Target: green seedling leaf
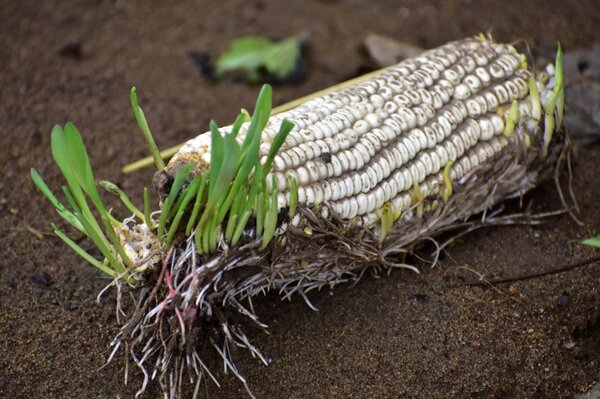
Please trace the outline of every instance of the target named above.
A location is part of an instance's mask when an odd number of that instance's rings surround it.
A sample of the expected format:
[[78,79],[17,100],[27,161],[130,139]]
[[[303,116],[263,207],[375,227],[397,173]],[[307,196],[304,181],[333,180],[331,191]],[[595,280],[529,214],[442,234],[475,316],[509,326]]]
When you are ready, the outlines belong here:
[[[229,197],[231,189],[231,183],[238,172],[243,159],[240,146],[236,139],[242,125],[245,121],[245,115],[239,114],[235,121],[230,133],[222,136],[222,154],[219,160],[219,166],[220,170],[210,179],[209,186],[211,182],[215,181],[212,193],[209,188],[209,198],[207,206],[207,210],[201,219],[202,226],[207,217],[211,217],[216,204],[223,198],[225,199],[216,217],[220,223],[229,210],[230,202],[233,197]],[[220,134],[217,125],[211,123],[211,135]],[[210,174],[214,171],[211,164]],[[213,155],[211,148],[211,160]],[[221,149],[218,149],[216,156]]]
[[556,77],[555,92],[556,96],[564,87],[564,72],[563,51],[560,42],[557,42],[557,51],[555,63]]
[[182,195],[183,200],[177,209],[175,217],[171,223],[168,233],[166,242],[169,249],[173,241],[174,236],[180,223],[189,202],[194,198],[198,191],[199,186],[201,182],[201,178],[199,175],[195,175],[192,181],[185,190],[185,191]]
[[67,123],[64,129],[64,138],[73,174],[81,187],[88,196],[102,217],[106,217],[114,226],[119,227],[121,223],[110,215],[101,198],[97,188],[90,161],[84,144],[80,134],[73,124]]
[[266,209],[265,202],[265,197],[266,193],[260,191],[256,197],[255,203],[255,207],[256,231],[256,236],[261,236],[263,232],[263,225],[265,218],[265,214],[268,210]]
[[49,188],[46,184],[41,176],[34,168],[31,168],[31,177],[34,183],[38,188],[42,192],[55,208],[60,216],[70,224],[74,227],[80,231],[85,233],[84,229],[76,216],[70,211],[57,199]]
[[279,78],[284,78],[290,75],[294,71],[297,61],[301,54],[300,55],[301,40],[297,37],[292,37],[273,44],[265,60],[265,66],[268,71]]
[[245,201],[247,194],[245,187],[242,187],[238,194],[233,202],[229,215],[226,229],[225,238],[227,242],[231,242],[235,229],[237,221],[242,215],[243,211],[245,207]]
[[535,76],[532,74],[528,80],[528,84],[532,107],[532,117],[538,122],[541,118],[541,114],[542,114],[540,97],[539,92],[537,85]]
[[588,246],[600,249],[600,235],[598,235],[596,236],[582,241],[582,244]]
[[216,221],[216,219],[213,219],[213,223],[211,223],[209,232],[209,236],[210,240],[209,241],[209,252],[212,253],[216,250],[219,240],[221,236],[222,229],[221,224]]
[[[223,137],[222,143],[223,147],[222,159],[220,163],[220,170],[215,178],[214,187],[215,189],[211,192],[209,189],[209,202],[215,203],[225,197],[230,186],[239,168],[239,164],[241,157],[241,149],[234,136],[230,135],[227,135]],[[213,124],[211,127],[211,131],[218,128]],[[209,184],[212,183],[213,176],[211,175]],[[225,203],[225,207],[228,209],[230,204]],[[220,221],[223,217],[219,217]],[[212,159],[212,152],[211,154],[211,161]]]
[[150,229],[154,228],[153,227],[151,213],[150,196],[149,191],[147,187],[144,187],[143,193],[144,201],[144,221],[146,225]]
[[114,277],[118,274],[114,270],[104,264],[93,257],[61,231],[58,227],[53,224],[52,225],[55,234],[60,238],[73,250],[86,261],[96,267],[103,272],[112,277]]
[[[261,235],[265,229],[265,222],[269,223],[269,234],[272,236],[276,227],[277,215],[277,191],[273,192],[274,200],[267,195],[265,179],[272,166],[273,160],[294,125],[288,121],[284,121],[273,141],[264,166],[260,164],[260,144],[262,134],[267,124],[271,111],[272,90],[269,85],[264,85],[260,91],[248,129],[241,145],[236,138],[247,116],[244,112],[238,115],[230,133],[222,133],[214,121],[210,123],[211,145],[211,163],[208,170],[202,175],[193,208],[185,229],[186,235],[190,235],[195,224],[194,239],[198,253],[205,254],[215,251],[222,236],[230,244],[235,245],[241,237],[252,214],[257,215],[257,236]],[[177,194],[172,194],[178,180],[177,176],[163,208],[159,222],[159,234],[162,238],[165,222],[174,215],[176,219],[172,222],[175,226],[180,222],[177,210],[183,211],[192,199],[185,194],[179,197],[174,209],[169,210]],[[170,245],[174,232],[172,224],[166,242]],[[267,237],[266,242],[270,241],[272,237]],[[227,216],[227,223],[223,224]]]
[[235,246],[239,241],[246,225],[248,221],[252,214],[252,212],[250,211],[245,211],[240,218],[237,223],[236,229],[235,229],[233,237],[231,241],[231,245]]
[[129,198],[124,191],[119,188],[118,186],[111,182],[107,181],[100,181],[99,184],[108,191],[118,196],[123,203],[128,209],[131,212],[138,218],[142,220],[146,219],[144,213],[137,208],[133,204]]
[[554,116],[552,112],[545,112],[544,117],[544,138],[542,150],[543,155],[544,159],[548,154],[549,146],[553,136],[555,125],[555,120]]
[[130,98],[132,107],[136,120],[141,131],[146,141],[148,147],[154,160],[156,166],[159,171],[165,168],[165,164],[161,156],[157,146],[151,132],[144,113],[142,109],[138,104],[136,88],[132,87],[130,94]]
[[197,218],[200,211],[201,206],[205,204],[205,200],[204,196],[206,183],[206,176],[204,173],[201,178],[200,184],[197,193],[192,212],[187,224],[185,232],[186,236],[189,236]]
[[[216,217],[211,217],[213,218],[208,219],[208,223],[203,226],[196,229],[202,231],[202,248],[204,253],[212,253],[216,247],[216,242],[218,237],[216,237],[217,231],[217,226]],[[215,244],[213,248],[213,243]]]
[[187,187],[183,187],[181,194],[176,197],[177,199],[176,201],[170,208],[167,218],[168,221],[172,221],[183,202],[185,197],[185,193],[187,189]]
[[[545,114],[545,128],[544,135],[543,156],[547,155],[550,142],[552,138],[555,126],[559,128],[563,118],[564,108],[564,93],[561,97],[564,87],[564,79],[563,56],[562,48],[559,41],[557,51],[555,65],[555,77],[556,75],[555,85],[552,94],[548,99],[544,105],[543,103]],[[555,125],[555,119],[554,115],[555,107],[558,107],[557,111],[559,123],[558,126]]]
[[380,230],[380,234],[379,238],[380,242],[383,242],[387,236],[387,235],[393,224],[394,220],[394,210],[389,202],[383,205],[381,213]]
[[563,89],[558,93],[557,100],[556,109],[558,118],[557,122],[557,126],[562,126],[564,115],[565,100],[565,96],[564,89]]
[[226,242],[231,242],[232,240],[238,218],[241,215],[237,214],[231,214],[228,219],[228,220],[226,228],[225,237]]
[[[278,212],[277,211],[278,206],[277,201],[277,190],[274,188],[271,194],[271,198],[267,205],[267,209],[265,217],[264,228],[264,232],[262,238],[262,243],[259,250],[264,250],[268,245],[273,237],[276,228]],[[275,187],[275,178],[276,177],[272,176],[272,187]]]
[[202,229],[198,223],[195,230],[194,237],[195,247],[198,254],[201,255],[205,253],[203,250],[203,246],[202,245],[203,239],[202,235],[203,233]]
[[124,270],[123,266],[118,260],[116,254],[112,249],[110,244],[104,235],[104,234],[95,230],[92,225],[92,222],[96,223],[95,219],[92,221],[88,218],[84,216],[80,213],[77,213],[78,217],[82,224],[88,237],[92,240],[102,254],[109,262],[114,270]]
[[197,230],[203,229],[207,222],[211,225],[222,221],[229,210],[233,196],[231,196],[231,182],[235,177],[242,159],[240,147],[235,138],[242,123],[239,117],[238,117],[231,133],[222,136],[216,124],[212,120],[210,125],[211,135],[211,166],[208,172],[209,178],[209,188],[208,193],[207,206],[199,221]]
[[81,211],[72,194],[67,186],[61,186],[62,190],[69,203],[69,204],[74,211],[75,212],[81,212]]
[[[69,148],[65,133],[60,126],[55,125],[52,131],[51,138],[51,148],[53,157],[61,172],[66,180],[71,193],[81,212],[78,218],[86,231],[86,234],[91,237],[92,235],[102,240],[108,245],[107,241],[88,204],[82,187],[75,173],[76,163],[72,156],[72,152]],[[86,218],[87,226],[83,223]],[[75,134],[79,133],[75,129]]]
[[71,163],[69,152],[68,152],[64,135],[63,130],[60,126],[56,125],[52,130],[51,139],[51,144],[52,154],[55,161],[66,181],[80,209],[85,210],[90,209],[87,205],[83,191],[72,171],[73,167]]
[[251,120],[251,118],[247,110],[243,109],[242,109],[240,114],[237,117],[232,127],[230,134],[233,138],[236,138],[240,130],[243,123],[252,121]]
[[295,216],[298,200],[298,184],[296,178],[292,175],[288,175],[288,179],[290,184],[290,189],[289,212],[289,218],[291,219]]
[[265,187],[265,183],[261,168],[257,168],[251,184],[250,191],[246,200],[245,206],[237,223],[231,243],[232,245],[236,245],[240,238],[246,226],[249,219],[252,215],[252,210],[256,208],[255,201],[260,192],[264,197]]
[[250,150],[250,143],[257,143],[260,141],[260,137],[267,123],[271,113],[272,101],[272,87],[267,84],[262,86],[257,99],[248,131],[242,146],[245,149]]
[[266,176],[268,174],[271,168],[274,158],[278,152],[281,146],[284,142],[286,138],[293,128],[294,124],[286,119],[282,122],[279,130],[272,142],[270,147],[268,156],[266,161],[263,167],[263,172]]
[[158,231],[158,235],[162,242],[163,238],[164,234],[166,225],[171,208],[174,204],[179,193],[185,181],[185,179],[193,168],[193,164],[188,164],[179,169],[176,173],[176,175],[167,198],[164,203],[159,219]]
[[260,69],[263,68],[270,74],[282,79],[288,76],[294,71],[296,63],[300,55],[301,38],[295,36],[279,41],[274,41],[268,38],[260,36],[247,36],[236,40],[231,43],[229,49],[216,61],[216,75],[220,77],[225,74],[231,72],[243,72],[248,80],[253,81],[259,80],[260,76]]
[[225,155],[225,147],[222,136],[214,120],[210,120],[211,147],[211,160],[209,174],[209,189],[208,193],[209,197],[209,203],[211,202],[210,199],[214,198],[213,193],[218,182],[218,178]]
[[243,116],[244,120],[242,121],[246,122],[250,122],[251,120],[251,116],[248,111],[244,108],[242,108],[240,112],[241,112],[240,115]]
[[105,227],[105,231],[114,249],[121,258],[122,263],[117,262],[120,267],[124,270],[126,268],[122,267],[123,263],[126,267],[130,268],[133,266],[133,262],[127,255],[112,225],[108,214],[104,215],[99,215]]
[[563,54],[562,47],[559,41],[557,44],[557,51],[555,63],[556,78],[555,87],[553,93],[553,100],[556,104],[557,118],[557,128],[561,127],[564,114],[564,71]]
[[272,90],[270,85],[263,85],[259,94],[252,119],[245,138],[240,149],[239,166],[233,182],[221,207],[222,210],[218,217],[221,221],[229,209],[233,200],[242,186],[248,183],[252,171],[259,163],[259,149],[261,134],[267,124],[271,109]]
[[[78,208],[74,213],[88,236],[95,244],[109,262],[113,270],[120,272],[124,271],[124,266],[117,258],[114,249],[118,254],[121,246],[115,234],[111,224],[113,218],[107,212],[98,195],[85,148],[78,131],[72,124],[68,123],[64,130],[57,124],[52,130],[51,141],[52,155],[67,182],[69,190],[72,195],[72,200],[77,204]],[[94,201],[107,232],[111,242],[107,239],[91,211],[86,199],[85,192]],[[128,257],[123,257],[123,262],[130,263]]]
[[[95,180],[89,160],[86,149],[80,134],[73,124],[67,123],[64,129],[64,138],[73,173],[78,182],[95,206],[104,225],[104,230],[113,247],[120,256],[124,264],[128,267],[132,267],[132,262],[126,254],[119,239],[114,231],[113,226],[117,227],[122,224],[109,213],[104,204],[97,189]],[[95,221],[95,218],[90,214],[89,218]]]
[[105,208],[101,200],[96,187],[96,182],[91,167],[86,149],[80,134],[73,124],[67,123],[64,128],[64,137],[67,150],[73,173],[79,184],[94,203],[99,210],[104,210]]

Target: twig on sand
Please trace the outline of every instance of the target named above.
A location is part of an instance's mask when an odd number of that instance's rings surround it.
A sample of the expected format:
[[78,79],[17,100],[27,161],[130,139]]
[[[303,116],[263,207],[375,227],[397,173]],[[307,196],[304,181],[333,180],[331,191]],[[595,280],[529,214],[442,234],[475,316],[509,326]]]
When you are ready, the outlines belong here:
[[534,272],[518,275],[486,279],[482,274],[478,280],[468,281],[454,286],[454,287],[475,286],[481,286],[492,285],[529,280],[531,279],[544,277],[550,275],[561,273],[573,270],[583,267],[593,265],[600,262],[600,255],[596,255],[596,256],[569,264],[538,272]]

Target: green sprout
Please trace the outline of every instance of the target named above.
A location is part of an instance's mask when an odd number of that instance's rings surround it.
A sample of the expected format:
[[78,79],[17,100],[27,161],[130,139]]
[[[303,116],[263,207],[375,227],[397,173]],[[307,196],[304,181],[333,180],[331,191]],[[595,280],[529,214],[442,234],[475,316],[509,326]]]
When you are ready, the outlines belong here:
[[273,189],[271,193],[270,201],[264,205],[266,205],[264,220],[264,228],[261,247],[260,248],[261,250],[265,249],[273,237],[275,231],[277,219],[277,192],[275,188],[275,178],[276,177],[272,176],[272,183]]
[[[34,183],[55,207],[60,216],[71,225],[91,239],[105,258],[105,262],[101,263],[96,260],[77,244],[66,236],[57,226],[52,226],[55,233],[70,247],[84,259],[110,276],[115,277],[124,273],[126,269],[132,266],[132,262],[126,254],[120,241],[115,231],[115,227],[119,227],[120,223],[110,215],[99,194],[86,150],[79,132],[72,123],[67,123],[64,129],[57,125],[53,129],[51,137],[51,146],[53,157],[68,184],[63,189],[71,209],[63,205],[52,192],[35,169],[31,168],[31,176]],[[94,215],[90,203],[99,216],[100,224]]]
[[533,74],[528,78],[528,85],[531,99],[532,111],[531,115],[534,120],[539,121],[541,118],[541,104],[539,92],[536,80]]
[[452,196],[453,192],[452,176],[451,175],[454,162],[451,160],[446,163],[444,168],[443,175],[444,189],[442,193],[442,198],[444,202],[448,202],[449,198]]
[[[222,133],[214,121],[210,123],[211,145],[211,164],[205,173],[208,177],[208,187],[205,205],[201,196],[197,196],[199,202],[194,208],[204,206],[195,229],[196,249],[202,253],[211,253],[215,251],[222,234],[228,244],[236,245],[252,215],[255,219],[257,236],[263,236],[263,249],[272,238],[275,229],[277,209],[277,188],[272,184],[270,200],[266,180],[272,168],[272,161],[294,125],[288,121],[283,121],[272,143],[265,163],[261,166],[259,153],[260,139],[271,112],[272,88],[265,84],[260,91],[246,135],[241,145],[236,138],[242,124],[246,119],[245,112],[240,113],[229,133]],[[193,209],[192,216],[195,221],[197,211]],[[190,231],[189,222],[186,230]],[[226,217],[227,221],[223,227]]]
[[384,241],[394,222],[394,210],[392,204],[389,202],[382,207],[381,216],[380,234],[379,238],[380,242]]
[[600,249],[600,235],[597,235],[597,236],[586,239],[581,242],[584,245]]
[[134,205],[124,191],[115,184],[111,182],[107,181],[100,181],[99,183],[103,188],[119,197],[119,198],[127,208],[131,212],[137,217],[141,220],[145,220],[145,214]]
[[556,78],[553,92],[544,104],[545,118],[544,144],[543,151],[544,158],[547,155],[550,142],[552,138],[555,126],[555,120],[554,113],[556,108],[558,119],[558,127],[560,127],[562,122],[564,111],[564,90],[563,53],[560,43],[558,43],[558,47],[555,64]]
[[[122,277],[132,284],[136,281],[126,272],[135,270],[133,262],[127,255],[116,231],[123,225],[111,215],[100,196],[97,185],[116,195],[130,212],[156,234],[158,241],[165,251],[174,245],[178,233],[183,232],[187,238],[193,234],[198,254],[213,254],[223,239],[227,244],[236,245],[252,219],[256,225],[255,235],[261,242],[261,249],[265,249],[274,236],[278,217],[278,193],[274,176],[270,174],[274,158],[294,124],[284,120],[274,138],[265,162],[260,164],[259,148],[262,133],[270,118],[272,93],[271,86],[265,85],[261,89],[245,138],[238,141],[237,136],[248,114],[240,113],[229,133],[221,131],[213,120],[210,125],[211,143],[211,163],[203,173],[196,173],[192,163],[178,169],[156,223],[152,218],[149,190],[145,187],[143,211],[136,207],[125,193],[115,184],[105,181],[96,182],[81,135],[70,122],[63,128],[57,125],[52,132],[51,146],[53,157],[67,183],[62,187],[68,206],[60,202],[35,169],[31,169],[32,180],[66,222],[91,239],[104,257],[104,261],[98,261],[53,224],[54,233],[85,260],[112,277]],[[153,155],[157,156],[156,148],[133,87],[131,94],[133,111]],[[292,197],[297,199],[297,184],[292,184]],[[272,178],[269,191],[266,178]]]
[[290,190],[289,211],[289,218],[291,219],[295,216],[298,200],[298,186],[297,179],[292,175],[288,175],[288,178],[290,186]]
[[[263,224],[267,230],[262,243],[266,247],[275,229],[277,208],[277,191],[273,183],[270,201],[267,191],[266,177],[272,168],[273,160],[294,125],[285,119],[272,143],[265,163],[261,165],[259,161],[259,148],[261,136],[270,116],[271,110],[272,88],[268,85],[264,85],[259,94],[246,136],[241,144],[236,139],[243,123],[248,121],[249,113],[242,111],[235,121],[229,133],[222,133],[214,121],[210,122],[211,146],[211,163],[208,169],[199,177],[192,178],[192,182],[182,191],[182,187],[190,177],[192,166],[189,165],[178,170],[168,196],[164,203],[158,225],[158,237],[169,247],[191,200],[195,198],[194,204],[185,228],[185,235],[190,236],[195,224],[195,237],[197,248],[201,253],[210,253],[214,252],[223,231],[226,242],[235,246],[252,215],[255,219],[257,237],[263,233]],[[170,226],[165,239],[166,225]],[[226,226],[222,226],[227,217]]]
[[153,223],[151,215],[150,195],[147,187],[144,187],[143,195],[144,199],[144,221],[147,227],[151,229],[153,228]]
[[138,105],[136,88],[132,87],[130,94],[130,99],[132,107],[136,120],[149,148],[157,169],[161,170],[165,168],[165,165],[151,132],[143,111],[141,107]]
[[511,137],[514,132],[514,129],[518,121],[519,113],[518,106],[518,102],[515,100],[513,100],[510,107],[508,112],[507,119],[505,127],[503,134],[507,137]]
[[424,210],[424,202],[425,198],[424,194],[423,194],[420,186],[417,181],[415,181],[413,187],[412,197],[417,206],[417,217],[420,218],[423,216]]
[[189,164],[179,169],[177,172],[169,193],[165,201],[161,210],[158,226],[158,235],[162,243],[168,219],[169,213],[174,204],[181,189],[188,174],[192,170],[193,165]]

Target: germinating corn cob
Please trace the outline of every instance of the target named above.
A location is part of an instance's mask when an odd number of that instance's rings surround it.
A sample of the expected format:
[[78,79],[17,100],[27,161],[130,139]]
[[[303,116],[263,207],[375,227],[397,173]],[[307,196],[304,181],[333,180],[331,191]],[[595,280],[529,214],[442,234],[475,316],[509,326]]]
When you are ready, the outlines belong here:
[[[501,200],[525,193],[551,170],[564,141],[558,133],[564,108],[561,49],[555,66],[536,76],[523,57],[511,46],[478,37],[451,43],[395,65],[368,80],[308,101],[293,109],[270,117],[270,87],[262,89],[250,123],[242,113],[231,127],[220,129],[211,123],[211,132],[188,141],[154,180],[164,198],[160,212],[150,213],[148,191],[144,191],[144,212],[137,209],[117,186],[103,181],[103,187],[117,194],[134,216],[120,223],[110,215],[98,194],[83,143],[74,126],[56,127],[52,137],[53,154],[69,186],[64,188],[73,211],[62,205],[34,170],[31,177],[67,222],[94,241],[106,260],[99,262],[55,227],[56,234],[88,261],[114,278],[119,287],[124,280],[140,294],[116,338],[110,359],[123,347],[144,374],[143,392],[149,380],[157,377],[167,398],[180,397],[186,371],[197,390],[203,376],[217,381],[204,362],[200,347],[212,347],[223,360],[226,371],[231,370],[248,388],[247,381],[235,365],[232,347],[245,348],[268,364],[260,350],[252,344],[238,319],[240,315],[265,328],[254,312],[252,297],[275,288],[284,298],[298,292],[311,307],[306,292],[359,278],[365,270],[402,267],[418,270],[403,259],[420,242],[449,229],[477,212],[486,211]],[[142,130],[153,147],[147,124],[132,90],[132,106]],[[96,221],[86,199],[90,199],[101,216],[101,224]]]
[[[262,131],[257,152],[265,174],[265,198],[257,199],[252,218],[245,224],[246,238],[241,245],[222,232],[230,228],[211,229],[220,236],[214,255],[195,255],[212,253],[206,244],[206,229],[197,228],[179,251],[173,273],[181,273],[189,281],[176,308],[182,315],[194,308],[207,324],[218,309],[231,309],[261,325],[253,311],[252,297],[274,288],[286,297],[298,292],[312,308],[305,292],[358,278],[365,270],[395,267],[416,268],[405,263],[403,255],[410,252],[418,242],[452,228],[453,223],[488,209],[501,200],[527,192],[549,171],[563,146],[554,131],[560,126],[564,105],[561,49],[555,66],[536,76],[514,47],[480,37],[451,43],[402,62],[357,85],[323,95],[286,112],[270,117]],[[182,167],[192,167],[196,176],[212,173],[212,144],[218,135],[244,143],[255,122],[236,125],[196,137],[185,144],[154,181],[165,195],[181,178]],[[228,345],[245,348],[268,364],[258,348],[252,345],[239,324],[219,318],[223,344],[219,347],[211,336],[209,340],[226,365],[246,386],[246,381],[235,365]],[[161,381],[181,381],[182,356],[169,367],[162,365],[172,352],[163,348],[155,361],[161,366],[141,365],[160,371]],[[146,347],[156,334],[138,338],[137,351],[146,354],[156,350],[157,344]],[[194,349],[185,362],[197,370],[204,366]],[[193,326],[181,322],[177,334],[182,344]],[[287,136],[281,133],[287,121],[294,123]],[[268,223],[278,226],[267,234]]]
[[[185,276],[178,289],[182,294],[175,308],[179,315],[193,313],[202,316],[204,321],[187,323],[180,317],[174,333],[182,346],[194,325],[206,323],[228,308],[261,325],[253,310],[252,297],[274,288],[286,297],[298,292],[312,308],[305,292],[358,278],[364,271],[390,267],[416,268],[404,262],[404,257],[418,242],[452,228],[453,222],[464,219],[509,197],[523,194],[537,183],[550,169],[563,147],[554,131],[560,126],[564,105],[561,51],[557,54],[556,70],[551,66],[536,76],[524,58],[514,47],[478,37],[450,43],[394,66],[368,80],[336,92],[329,93],[268,119],[260,136],[256,136],[255,122],[242,124],[239,118],[234,126],[199,136],[185,144],[155,180],[160,191],[170,194],[192,167],[196,177],[213,173],[213,142],[233,139],[242,146],[258,137],[256,152],[264,168],[255,167],[254,174],[266,173],[264,196],[257,196],[253,210],[237,225],[245,228],[245,239],[231,238],[233,211],[229,211],[229,221],[219,219],[208,229],[200,222],[191,236],[174,251],[171,273]],[[156,334],[140,334],[135,344],[137,356],[156,353],[156,366],[142,360],[140,368],[153,368],[171,388],[180,380],[184,363],[197,371],[204,367],[196,350],[188,350],[170,364],[172,349],[157,349]],[[224,344],[217,345],[213,336],[207,338],[227,366],[247,387],[245,378],[235,366],[229,346],[243,347],[267,363],[259,349],[252,345],[239,324],[217,316]],[[126,327],[115,343],[121,342],[128,333]],[[229,208],[228,194],[222,202]]]

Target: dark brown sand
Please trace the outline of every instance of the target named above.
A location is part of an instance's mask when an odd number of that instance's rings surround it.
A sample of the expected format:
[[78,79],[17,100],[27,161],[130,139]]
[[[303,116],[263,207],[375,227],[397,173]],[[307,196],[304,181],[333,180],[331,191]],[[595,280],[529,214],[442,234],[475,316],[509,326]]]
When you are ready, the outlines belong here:
[[[525,2],[441,1],[303,1],[140,2],[114,1],[3,1],[0,5],[0,152],[4,160],[0,166],[0,398],[132,398],[142,378],[133,368],[127,388],[122,383],[123,358],[98,372],[117,327],[111,294],[99,304],[94,299],[108,281],[51,235],[48,222],[60,219],[29,181],[29,168],[34,165],[55,189],[61,184],[49,152],[50,130],[55,123],[74,122],[83,133],[98,177],[119,183],[139,201],[142,187],[151,183],[152,170],[123,176],[119,167],[147,154],[129,108],[129,88],[135,84],[160,147],[176,144],[206,129],[210,117],[227,124],[241,108],[253,104],[258,88],[226,81],[215,84],[206,81],[188,55],[191,50],[219,54],[231,39],[254,32],[278,38],[301,32],[309,33],[308,80],[300,86],[275,87],[275,103],[282,103],[348,78],[371,64],[359,47],[368,33],[382,33],[426,48],[489,29],[499,41],[526,40],[538,55],[552,55],[557,38],[568,49],[586,48],[600,41],[600,7],[597,1]],[[257,311],[270,326],[270,335],[258,333],[255,342],[275,360],[268,368],[243,353],[239,363],[258,398],[563,398],[588,389],[600,371],[600,263],[566,272],[490,288],[456,286],[477,276],[504,277],[543,271],[598,255],[597,251],[570,242],[600,230],[600,148],[596,146],[577,150],[574,164],[575,188],[586,225],[580,228],[567,216],[554,217],[541,226],[491,228],[469,235],[449,250],[436,269],[424,268],[421,275],[398,271],[379,279],[367,276],[354,287],[341,286],[309,296],[320,311],[311,311],[299,297],[284,303],[274,294],[257,301]],[[549,211],[561,206],[552,181],[526,196],[536,211]],[[223,390],[208,384],[205,397],[244,398],[244,388],[233,376],[220,374]],[[155,385],[145,397],[160,397]]]

